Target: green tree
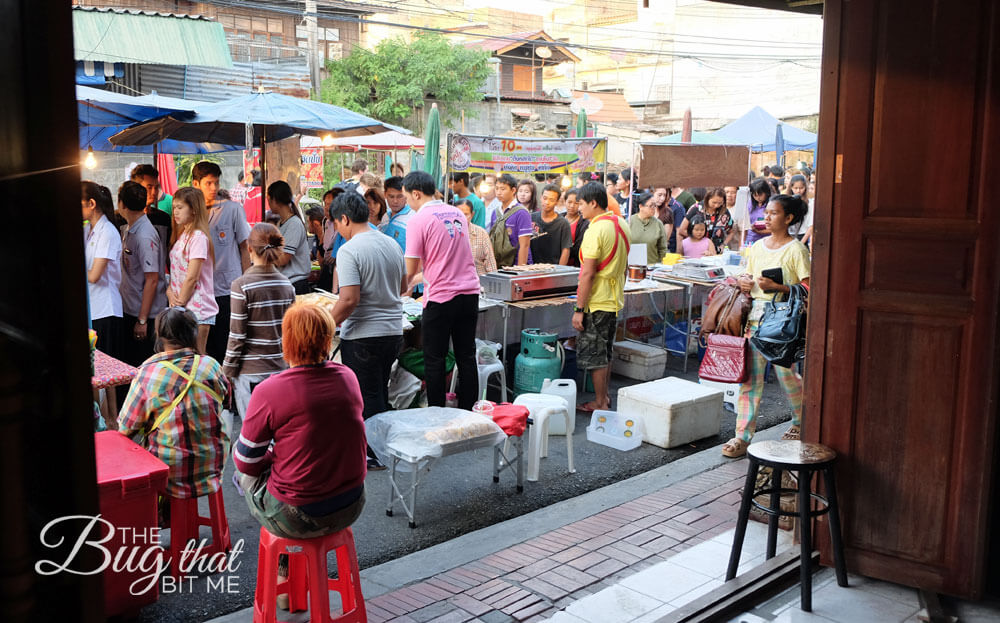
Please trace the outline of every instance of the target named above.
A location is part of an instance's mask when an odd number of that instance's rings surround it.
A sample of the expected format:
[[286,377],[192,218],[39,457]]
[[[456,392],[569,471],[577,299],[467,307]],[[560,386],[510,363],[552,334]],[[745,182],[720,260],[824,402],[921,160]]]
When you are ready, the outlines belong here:
[[[439,102],[456,104],[481,101],[484,95],[479,91],[488,76],[487,52],[453,44],[438,33],[418,33],[410,43],[400,37],[381,41],[373,50],[357,49],[342,60],[327,62],[329,77],[322,82],[321,100],[365,114],[386,122],[399,124],[423,105],[425,97],[432,96]],[[441,114],[446,117],[454,116],[455,112],[444,106]]]
[[209,161],[220,165],[224,164],[224,158],[216,154],[197,154],[193,155],[175,155],[174,158],[178,187],[190,186],[192,182],[192,169],[195,164],[202,161]]

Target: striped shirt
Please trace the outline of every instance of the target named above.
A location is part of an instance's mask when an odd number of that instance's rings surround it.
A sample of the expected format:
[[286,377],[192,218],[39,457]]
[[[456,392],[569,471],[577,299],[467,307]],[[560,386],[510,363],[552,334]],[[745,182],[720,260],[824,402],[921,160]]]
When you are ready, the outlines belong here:
[[244,274],[233,281],[231,287],[231,304],[230,331],[223,369],[227,376],[234,378],[241,374],[256,374],[278,372],[288,367],[282,356],[281,333],[282,318],[285,312],[295,300],[294,288],[286,277],[271,265],[260,266],[254,265]]
[[[219,490],[225,457],[223,447],[228,441],[223,431],[220,416],[223,404],[199,384],[207,387],[224,401],[230,392],[230,386],[218,363],[210,357],[201,356],[197,370],[193,370],[195,353],[191,348],[153,355],[141,365],[122,406],[118,420],[119,432],[127,436],[148,429],[183,391],[183,398],[158,427],[148,435],[147,449],[170,467],[166,494],[180,498],[200,497]],[[188,387],[188,379],[166,366],[165,362],[171,363],[199,383]]]

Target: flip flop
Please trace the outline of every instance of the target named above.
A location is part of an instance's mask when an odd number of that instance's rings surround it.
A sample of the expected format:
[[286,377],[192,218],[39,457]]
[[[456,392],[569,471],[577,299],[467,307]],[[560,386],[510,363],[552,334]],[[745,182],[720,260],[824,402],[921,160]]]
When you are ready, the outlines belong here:
[[588,405],[591,403],[581,403],[577,405],[577,410],[586,413],[593,413],[595,410],[595,408]]
[[240,484],[238,475],[235,472],[232,476],[232,482],[236,489],[239,496],[243,497],[246,494]]

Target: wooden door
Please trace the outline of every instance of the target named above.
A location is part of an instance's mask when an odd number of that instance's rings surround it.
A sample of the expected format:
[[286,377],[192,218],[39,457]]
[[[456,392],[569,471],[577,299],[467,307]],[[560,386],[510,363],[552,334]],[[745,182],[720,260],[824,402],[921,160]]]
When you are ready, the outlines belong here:
[[1000,369],[998,342],[998,239],[1000,235],[998,73],[1000,66],[1000,6],[991,0],[968,0],[959,4],[940,0],[826,0],[817,208],[808,359],[806,438],[829,444],[842,455],[839,477],[849,570],[873,577],[960,596],[978,597],[983,588]]

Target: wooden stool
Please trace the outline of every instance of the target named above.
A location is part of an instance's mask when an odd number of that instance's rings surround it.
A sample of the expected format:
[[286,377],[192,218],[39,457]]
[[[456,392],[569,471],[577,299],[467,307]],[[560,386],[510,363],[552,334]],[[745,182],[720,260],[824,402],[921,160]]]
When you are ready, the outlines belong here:
[[[820,444],[781,440],[752,443],[748,448],[749,466],[726,577],[727,582],[736,576],[747,526],[751,505],[769,515],[766,559],[774,558],[776,551],[778,521],[780,516],[797,516],[799,521],[801,554],[800,578],[801,610],[811,612],[812,574],[810,558],[813,550],[810,519],[828,513],[837,581],[842,588],[848,586],[846,567],[844,561],[839,512],[835,486],[834,465],[836,454],[833,450]],[[757,474],[762,465],[772,468],[771,486],[760,490],[756,489]],[[781,494],[797,493],[797,512],[782,511],[780,505]],[[822,472],[827,498],[810,491],[813,472]],[[797,472],[799,489],[781,488],[781,480],[783,471]],[[754,497],[770,494],[769,506],[760,505]],[[824,507],[812,511],[810,502],[815,499]]]
[[[367,623],[366,610],[361,588],[360,577],[352,529],[348,528],[328,535],[309,539],[286,539],[274,535],[262,527],[260,533],[260,539],[253,619],[254,623],[274,623],[277,619],[276,599],[278,594],[289,593],[289,610],[293,612],[309,608],[311,623]],[[340,592],[342,615],[331,616],[329,610],[329,590]],[[288,554],[288,578],[280,583],[276,582],[280,554]],[[328,551],[336,551],[337,579],[328,578],[327,555]]]
[[190,540],[195,540],[195,553],[200,539],[199,534],[201,526],[211,526],[212,543],[200,552],[203,557],[228,552],[231,548],[230,532],[224,506],[223,492],[221,486],[217,491],[208,495],[209,517],[201,517],[198,510],[198,498],[170,498],[170,520],[171,540],[170,544],[171,570],[174,577],[181,577],[181,559],[184,548]]

